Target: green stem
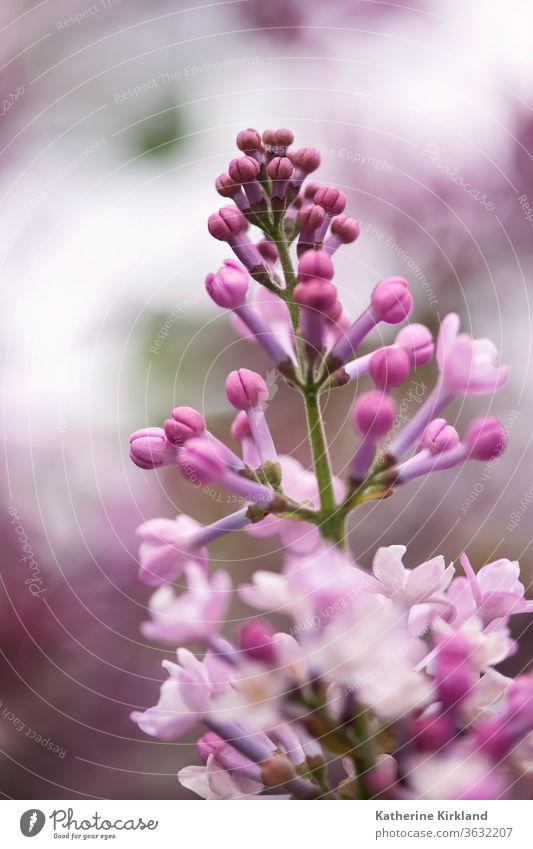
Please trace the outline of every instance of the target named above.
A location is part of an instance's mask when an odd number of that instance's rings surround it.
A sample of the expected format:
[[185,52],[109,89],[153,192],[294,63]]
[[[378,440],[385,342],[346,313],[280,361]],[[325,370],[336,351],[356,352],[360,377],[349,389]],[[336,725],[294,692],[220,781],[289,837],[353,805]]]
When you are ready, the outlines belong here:
[[331,539],[341,547],[344,543],[344,518],[338,509],[335,497],[332,474],[330,465],[318,396],[315,387],[307,387],[304,391],[304,398],[307,418],[309,437],[311,445],[315,472],[320,496],[320,520],[319,529],[322,537]]
[[297,331],[298,326],[299,312],[298,307],[294,302],[292,297],[297,282],[297,278],[293,267],[287,242],[282,225],[276,230],[276,243],[278,250],[280,261],[286,283],[285,299],[290,312],[292,322],[294,330]]

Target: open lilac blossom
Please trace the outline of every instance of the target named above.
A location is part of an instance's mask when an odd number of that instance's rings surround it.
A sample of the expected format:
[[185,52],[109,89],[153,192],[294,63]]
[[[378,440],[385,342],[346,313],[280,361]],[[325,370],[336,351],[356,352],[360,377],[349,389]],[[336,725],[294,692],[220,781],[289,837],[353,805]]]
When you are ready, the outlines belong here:
[[[459,318],[453,313],[444,318],[436,345],[437,380],[414,416],[398,431],[395,391],[405,385],[411,371],[431,363],[435,349],[431,332],[421,324],[404,324],[393,342],[360,354],[358,349],[380,323],[399,325],[407,320],[414,304],[408,281],[398,276],[378,282],[361,316],[348,317],[334,283],[336,251],[360,237],[358,221],[345,214],[346,198],[338,187],[305,181],[321,161],[311,148],[290,149],[295,137],[289,129],[246,129],[237,134],[238,155],[215,181],[218,193],[232,202],[208,219],[210,235],[227,243],[236,255],[206,279],[207,293],[219,308],[232,311],[237,331],[260,346],[268,361],[264,366],[300,395],[305,409],[311,466],[279,453],[268,423],[269,379],[241,365],[226,377],[228,407],[238,411],[230,430],[240,454],[212,435],[201,413],[183,405],[174,409],[163,428],[149,428],[132,435],[132,458],[144,471],[174,465],[197,490],[225,487],[240,508],[204,527],[183,513],[177,520],[151,519],[139,527],[141,580],[158,588],[148,604],[150,618],[141,626],[144,636],[177,647],[177,663],[163,661],[167,674],[157,704],[131,715],[143,733],[172,742],[199,728],[197,764],[183,768],[177,776],[183,785],[205,799],[289,798],[294,799],[489,799],[516,795],[533,769],[533,688],[531,675],[510,679],[497,668],[518,649],[509,627],[512,615],[532,613],[517,562],[501,558],[474,571],[465,553],[459,560],[465,574],[433,552],[407,551],[403,544],[384,546],[375,551],[371,573],[362,568],[346,547],[346,519],[357,506],[394,496],[398,488],[425,475],[453,469],[470,460],[490,462],[504,454],[509,433],[493,416],[479,415],[460,433],[442,414],[453,398],[493,393],[506,383],[507,372],[493,343],[459,332]],[[233,626],[226,622],[232,586],[226,571],[209,572],[208,551],[223,536],[244,530],[258,539],[275,536],[284,555],[280,571],[271,571],[268,563],[236,583],[239,600],[250,612]],[[362,379],[371,383],[352,401],[350,419],[356,434],[344,481],[337,475],[324,428],[323,399],[331,391],[350,391]],[[202,660],[188,646],[202,648]]]
[[141,629],[144,635],[153,640],[176,645],[183,643],[208,643],[219,624],[226,616],[230,602],[231,582],[226,572],[220,570],[208,576],[202,566],[192,561],[183,567],[188,588],[178,595],[169,585],[160,586],[149,601],[149,611],[152,618],[143,624]]

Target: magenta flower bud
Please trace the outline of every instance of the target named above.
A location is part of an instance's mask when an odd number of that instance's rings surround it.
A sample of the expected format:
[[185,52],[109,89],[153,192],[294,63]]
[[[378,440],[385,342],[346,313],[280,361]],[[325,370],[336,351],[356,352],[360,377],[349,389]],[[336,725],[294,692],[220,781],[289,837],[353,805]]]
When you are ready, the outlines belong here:
[[223,197],[232,199],[241,212],[247,212],[250,208],[250,203],[240,185],[235,183],[227,173],[222,173],[216,178],[215,187],[218,193]]
[[171,418],[166,420],[164,424],[165,434],[168,440],[174,444],[180,444],[189,439],[201,436],[205,433],[206,427],[205,420],[201,413],[190,407],[182,406],[174,409],[171,413]]
[[130,438],[130,457],[135,464],[141,468],[146,470],[150,470],[173,464],[176,462],[178,455],[178,449],[166,438],[165,431],[161,428],[145,428],[147,429],[136,431]]
[[316,191],[313,202],[323,207],[330,216],[337,215],[343,212],[346,206],[346,197],[340,190],[335,187],[329,186],[322,186]]
[[290,179],[295,168],[289,158],[285,157],[274,157],[267,167],[268,176],[274,181],[286,181]]
[[229,373],[226,383],[226,395],[229,401],[235,409],[246,411],[254,407],[259,407],[268,399],[269,393],[267,385],[260,375],[248,369],[243,368]]
[[228,169],[230,178],[236,182],[242,184],[250,182],[256,179],[260,169],[259,163],[253,158],[249,156],[244,156],[231,161]]
[[405,279],[397,277],[393,277],[380,282],[375,288],[372,294],[372,312],[376,319],[392,324],[396,324],[406,319],[411,311],[413,303],[413,299],[409,291],[409,284]]
[[213,449],[208,440],[200,438],[194,438],[187,441],[178,456],[178,463],[185,476],[193,483],[197,481],[204,485],[220,480],[228,468],[225,462]]
[[335,324],[338,325],[342,319],[344,326],[342,329],[345,329],[349,326],[350,322],[349,316],[345,315],[342,303],[337,299],[336,299],[335,303],[328,309],[327,314],[328,319]]
[[326,251],[322,250],[307,250],[300,258],[298,264],[298,276],[301,283],[310,279],[320,279],[330,281],[334,275],[334,267],[330,257]]
[[216,274],[210,274],[206,277],[205,288],[212,300],[220,307],[228,309],[233,309],[245,303],[249,285],[249,278],[248,271],[238,262],[234,260],[226,260]]
[[378,438],[386,434],[392,426],[396,415],[396,406],[394,401],[386,394],[378,390],[373,390],[362,395],[358,398],[352,408],[351,415],[353,424],[363,435]]
[[300,222],[301,228],[307,231],[314,231],[323,225],[326,215],[324,210],[322,207],[315,204],[310,204],[304,207],[299,211],[298,216]]
[[293,295],[294,301],[300,306],[321,313],[327,313],[334,308],[337,302],[337,294],[335,286],[328,281],[324,280],[309,279],[304,283],[299,283],[295,288]]
[[224,172],[217,177],[215,181],[215,187],[218,193],[223,197],[231,199],[240,191],[240,187],[232,180],[229,174]]
[[402,328],[396,336],[395,344],[407,352],[410,359],[411,367],[418,368],[425,365],[432,360],[434,349],[434,344],[432,335],[428,328],[421,324],[415,323]]
[[392,346],[387,346],[380,349],[373,354],[370,360],[369,367],[369,372],[377,387],[383,389],[399,386],[405,381],[409,373],[410,365],[409,357],[405,351],[399,348]]
[[284,128],[274,130],[268,129],[263,132],[262,140],[264,144],[273,147],[282,147],[286,148],[292,144],[294,140],[294,135],[291,130]]
[[308,175],[319,168],[321,161],[321,155],[317,149],[310,147],[303,147],[291,153],[290,157],[296,169]]
[[248,228],[248,223],[240,211],[235,206],[227,206],[220,209],[217,213],[213,213],[208,220],[208,230],[213,237],[221,241],[230,241]]
[[465,441],[470,453],[470,457],[477,460],[486,461],[493,459],[501,455],[504,451],[506,447],[508,438],[508,433],[500,422],[495,417],[479,417],[472,422],[466,434]]
[[420,716],[414,721],[413,738],[416,745],[420,750],[430,752],[435,752],[444,748],[453,738],[455,731],[452,721],[446,716],[435,714],[434,715]]
[[437,418],[430,422],[422,435],[417,447],[418,450],[427,450],[432,454],[438,454],[453,448],[456,448],[460,443],[459,435],[454,427],[448,424],[446,420],[442,418]]
[[300,318],[299,333],[306,343],[308,356],[313,358],[320,353],[325,346],[325,335],[330,311],[334,309],[337,303],[336,290],[335,286],[328,281],[311,279],[303,283],[299,283],[295,288],[293,295],[294,301],[302,308]]
[[439,645],[435,662],[435,682],[437,686],[438,694],[444,708],[453,712],[457,710],[460,704],[469,693],[478,675],[471,663],[472,647],[468,640],[459,633],[455,633]]
[[256,129],[248,128],[239,132],[236,138],[236,144],[239,150],[245,153],[260,151],[262,146],[260,133]]
[[318,235],[322,229],[327,228],[327,220],[325,211],[322,207],[311,203],[301,209],[298,214],[300,225],[300,233],[297,248],[297,252],[299,256],[314,247]]
[[279,253],[276,245],[271,241],[267,239],[263,239],[258,242],[256,246],[262,258],[270,265],[274,265],[277,261],[279,257]]
[[273,630],[268,624],[262,620],[257,619],[244,625],[240,631],[238,639],[240,649],[251,658],[260,662],[270,664],[274,664],[276,660],[276,654],[273,641]]
[[331,221],[331,233],[338,237],[342,243],[347,244],[354,242],[358,237],[360,233],[360,226],[358,221],[351,217],[344,215],[340,215]]
[[304,192],[304,196],[306,200],[310,201],[314,201],[315,196],[318,190],[324,187],[319,181],[313,181],[307,184]]
[[267,172],[272,181],[272,200],[279,202],[284,201],[287,191],[289,181],[293,174],[294,168],[290,159],[284,156],[275,156],[269,163],[267,167]]

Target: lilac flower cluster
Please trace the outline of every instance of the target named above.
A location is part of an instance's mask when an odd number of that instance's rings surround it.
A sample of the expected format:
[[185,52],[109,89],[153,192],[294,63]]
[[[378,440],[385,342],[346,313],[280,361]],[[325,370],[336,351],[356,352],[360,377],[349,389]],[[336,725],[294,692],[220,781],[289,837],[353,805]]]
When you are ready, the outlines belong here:
[[[404,323],[413,308],[408,281],[394,277],[378,283],[364,312],[353,321],[346,314],[334,283],[333,254],[359,237],[358,221],[345,215],[346,198],[338,188],[304,181],[321,163],[313,148],[292,149],[292,131],[245,129],[236,136],[240,155],[216,181],[218,194],[232,202],[208,218],[209,233],[228,244],[235,255],[205,281],[207,293],[218,306],[233,313],[236,328],[260,346],[286,383],[302,395],[314,471],[305,470],[293,457],[279,456],[266,418],[269,389],[262,376],[245,368],[230,373],[225,384],[228,402],[238,412],[231,429],[239,454],[212,434],[200,412],[189,407],[175,408],[162,426],[135,431],[130,440],[131,459],[144,470],[175,464],[195,487],[223,486],[238,502],[239,510],[205,527],[183,513],[176,519],[151,519],[140,526],[140,580],[156,588],[142,633],[177,649],[177,662],[163,661],[167,673],[157,706],[131,715],[145,733],[170,741],[201,727],[197,747],[202,764],[180,770],[180,783],[205,798],[279,797],[304,798],[482,799],[520,795],[533,770],[533,676],[511,680],[493,669],[517,649],[508,629],[511,615],[533,612],[515,562],[501,559],[474,572],[465,554],[460,557],[464,576],[438,556],[409,569],[402,563],[407,550],[400,545],[377,549],[371,575],[359,567],[345,549],[345,520],[357,505],[391,496],[399,487],[423,475],[456,467],[470,459],[488,461],[503,453],[508,435],[496,419],[486,416],[473,420],[463,436],[441,415],[455,397],[495,392],[508,377],[492,342],[461,332],[456,314],[445,316],[435,345],[429,329],[413,322],[400,329],[393,343],[358,356],[360,346],[378,325]],[[289,625],[279,633],[263,618],[252,618],[229,639],[223,628],[234,589],[226,571],[208,572],[208,545],[239,529],[260,537],[279,534],[286,556],[281,573],[257,571],[251,582],[234,590],[252,609],[284,615]],[[367,376],[374,386],[354,401],[350,419],[358,438],[345,482],[332,473],[321,413],[321,396]],[[394,392],[414,370],[430,363],[435,355],[438,374],[435,385],[412,419],[396,433]],[[251,224],[261,231],[257,242],[247,234]],[[173,584],[179,579],[186,583],[181,592]]]

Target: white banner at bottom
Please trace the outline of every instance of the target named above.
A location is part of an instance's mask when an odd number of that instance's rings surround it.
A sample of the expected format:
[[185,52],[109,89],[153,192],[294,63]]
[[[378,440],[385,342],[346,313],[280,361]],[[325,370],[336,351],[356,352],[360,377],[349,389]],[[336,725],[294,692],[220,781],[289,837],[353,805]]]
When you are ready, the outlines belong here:
[[261,800],[212,802],[207,809],[202,801],[143,800],[115,801],[84,800],[80,801],[3,801],[0,809],[2,817],[2,846],[11,847],[28,846],[28,840],[35,838],[34,848],[75,844],[124,847],[172,847],[176,849],[215,846],[219,849],[285,849],[294,841],[295,846],[331,847],[336,840],[346,849],[364,849],[371,846],[421,848],[452,846],[456,848],[481,846],[522,848],[531,844],[531,801],[472,802],[390,802],[370,801],[338,803],[334,808],[317,801],[294,802]]

